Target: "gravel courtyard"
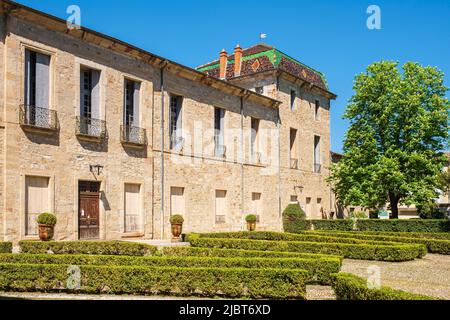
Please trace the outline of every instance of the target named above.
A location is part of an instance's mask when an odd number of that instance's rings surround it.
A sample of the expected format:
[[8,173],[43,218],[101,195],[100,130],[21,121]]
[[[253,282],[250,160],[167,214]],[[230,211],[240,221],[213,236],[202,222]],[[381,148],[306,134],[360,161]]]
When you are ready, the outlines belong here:
[[342,272],[352,273],[365,278],[368,278],[368,267],[373,266],[377,266],[381,268],[381,275],[382,285],[389,286],[393,288],[419,294],[423,294],[450,300],[450,256],[438,255],[429,254],[422,259],[408,262],[395,263],[372,261],[351,260],[345,259],[343,265]]

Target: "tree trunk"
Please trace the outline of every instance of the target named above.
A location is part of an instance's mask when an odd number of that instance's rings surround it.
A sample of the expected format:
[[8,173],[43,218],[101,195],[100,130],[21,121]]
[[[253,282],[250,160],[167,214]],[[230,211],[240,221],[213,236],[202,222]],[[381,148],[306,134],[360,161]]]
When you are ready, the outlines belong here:
[[394,195],[390,193],[389,196],[391,208],[392,213],[390,218],[393,219],[398,219],[399,217],[399,211],[398,207],[399,203],[399,198]]

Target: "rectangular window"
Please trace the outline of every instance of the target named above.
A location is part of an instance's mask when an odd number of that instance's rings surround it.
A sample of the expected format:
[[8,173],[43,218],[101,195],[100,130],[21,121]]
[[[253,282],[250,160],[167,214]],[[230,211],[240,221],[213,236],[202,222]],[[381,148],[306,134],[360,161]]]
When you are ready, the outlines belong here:
[[255,90],[256,93],[263,95],[264,93],[264,87],[262,86],[258,87],[256,87]]
[[320,104],[319,100],[316,100],[315,103],[315,108],[314,119],[316,120],[320,120]]
[[184,188],[176,187],[171,187],[170,200],[171,198],[170,206],[171,204],[170,210],[171,216],[176,215],[180,215],[184,216],[185,214],[185,207],[184,192]]
[[49,100],[50,74],[49,70],[50,62],[50,56],[26,49],[25,54],[25,105],[40,108],[49,109]]
[[295,105],[297,94],[295,90],[291,90],[290,97],[290,104],[291,110],[294,110],[295,109]]
[[25,82],[24,86],[25,90],[24,95],[24,113],[26,124],[42,127],[47,127],[50,122],[49,104],[50,86],[50,74],[49,70],[50,64],[50,56],[26,49],[25,52]]
[[222,224],[226,222],[227,208],[227,191],[223,190],[216,190],[215,197],[215,223],[218,224]]
[[183,97],[179,96],[171,95],[170,98],[170,145],[172,150],[180,150],[183,148],[182,127],[182,111]]
[[83,67],[81,68],[80,83],[80,117],[88,119],[100,119],[100,71]]
[[290,160],[291,162],[290,167],[293,169],[298,169],[299,163],[298,159],[297,140],[297,130],[291,128],[290,131]]
[[45,177],[41,177],[27,176],[25,179],[25,234],[28,236],[34,236],[38,234],[38,226],[36,220],[38,216],[42,213],[51,211],[50,205],[49,192],[49,178]]
[[252,193],[252,214],[253,214],[257,216],[257,222],[260,222],[262,213],[262,199],[261,201],[262,194],[260,193]]
[[255,163],[261,163],[261,154],[259,151],[259,130],[260,120],[255,118],[251,118],[251,151],[252,161]]
[[125,218],[124,225],[124,230],[126,233],[135,232],[143,232],[143,228],[141,208],[140,184],[125,184],[124,193],[124,214]]
[[290,200],[291,203],[298,203],[298,196],[296,195],[291,195]]
[[128,127],[139,127],[139,111],[140,89],[140,83],[129,79],[125,79],[124,94],[124,125]]
[[314,172],[316,173],[320,173],[321,171],[321,163],[322,165],[321,158],[321,150],[320,146],[321,138],[318,136],[314,136]]
[[214,113],[214,126],[215,134],[214,138],[215,144],[215,156],[218,157],[225,157],[226,155],[226,150],[224,138],[226,137],[224,135],[225,125],[224,121],[225,117],[225,110],[220,108],[215,108]]

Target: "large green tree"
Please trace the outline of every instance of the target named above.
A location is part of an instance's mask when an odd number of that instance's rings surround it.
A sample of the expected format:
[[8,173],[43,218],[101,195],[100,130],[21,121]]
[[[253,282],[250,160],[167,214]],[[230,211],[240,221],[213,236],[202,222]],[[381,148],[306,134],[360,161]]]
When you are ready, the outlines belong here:
[[449,101],[446,97],[447,89],[444,84],[444,74],[436,68],[424,67],[408,61],[400,70],[397,62],[383,61],[370,65],[365,72],[356,76],[354,84],[355,93],[349,102],[344,118],[350,120],[350,126],[345,138],[343,159],[332,167],[329,181],[340,202],[345,205],[358,205],[368,208],[375,209],[390,203],[393,218],[398,218],[398,204],[409,204],[426,205],[436,198],[439,185],[438,175],[442,170],[446,159],[442,152],[449,144]]

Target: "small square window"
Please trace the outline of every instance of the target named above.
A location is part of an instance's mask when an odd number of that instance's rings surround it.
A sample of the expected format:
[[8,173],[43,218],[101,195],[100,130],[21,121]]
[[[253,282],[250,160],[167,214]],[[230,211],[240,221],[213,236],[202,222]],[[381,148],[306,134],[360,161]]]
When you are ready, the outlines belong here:
[[256,93],[263,95],[264,93],[264,87],[262,86],[258,87],[256,87],[255,90]]

